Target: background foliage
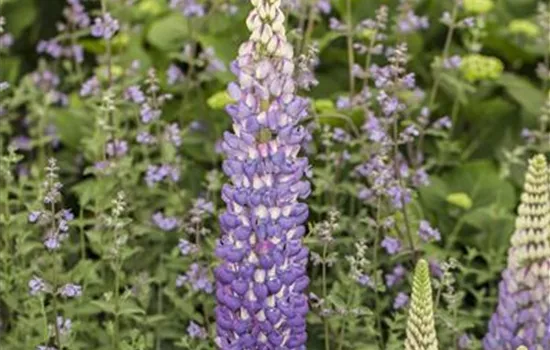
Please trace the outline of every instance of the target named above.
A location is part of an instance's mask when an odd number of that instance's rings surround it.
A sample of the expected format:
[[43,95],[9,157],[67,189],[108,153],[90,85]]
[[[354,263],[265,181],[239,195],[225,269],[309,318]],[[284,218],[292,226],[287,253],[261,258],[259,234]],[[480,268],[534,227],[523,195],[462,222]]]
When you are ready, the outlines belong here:
[[[218,141],[231,122],[223,108],[229,101],[224,88],[234,78],[228,67],[248,33],[244,21],[251,6],[245,1],[212,0],[204,4],[205,16],[187,16],[164,0],[81,1],[92,20],[109,11],[121,28],[109,39],[93,37],[88,28],[60,28],[55,24],[64,21],[65,0],[0,0],[0,15],[5,16],[5,32],[13,36],[12,46],[0,40],[0,80],[10,84],[0,91],[1,182],[0,199],[0,348],[17,350],[60,345],[67,349],[214,349],[215,326],[212,268],[217,264],[213,252],[219,233],[216,215],[224,209],[219,195],[223,181]],[[497,286],[505,261],[527,158],[535,152],[548,152],[549,84],[548,61],[550,37],[535,0],[454,1],[334,0],[287,2],[288,35],[297,53],[313,60],[317,85],[302,93],[311,98],[311,140],[307,152],[312,164],[309,231],[305,241],[311,250],[309,349],[402,349],[406,309],[398,304],[410,292],[415,256],[421,254],[432,263],[437,325],[441,349],[479,349],[488,320],[495,307]],[[368,47],[374,34],[367,27],[349,31],[331,28],[331,18],[356,25],[371,17],[382,4],[389,8],[390,18],[383,49],[405,41],[408,48],[407,70],[415,73],[418,89],[402,97],[408,112],[400,127],[410,125],[428,106],[432,122],[446,115],[453,119],[450,130],[428,129],[424,142],[413,142],[423,155],[423,168],[429,173],[429,185],[412,188],[412,198],[404,211],[366,201],[360,191],[371,183],[355,175],[356,169],[378,150],[364,133],[365,109],[350,105],[350,41]],[[36,49],[41,41],[54,38],[64,45],[82,45],[83,61],[71,56],[58,58]],[[73,215],[61,249],[49,252],[42,244],[51,224],[55,231],[66,219],[61,209],[70,209]],[[383,237],[397,237],[403,231],[412,230],[418,250],[390,254],[380,244]],[[403,33],[395,28],[406,6],[429,20],[429,27]],[[143,107],[127,90],[139,85],[148,104],[163,113],[150,123],[143,123]],[[439,230],[442,240],[424,243],[416,233],[423,219]],[[390,287],[384,282],[397,265],[405,269],[404,281]],[[81,286],[81,297],[74,298],[55,292],[69,282]],[[440,20],[445,11],[457,15],[453,36]],[[442,69],[442,60],[455,55],[463,58],[457,69]],[[73,322],[70,331],[51,326],[58,315]],[[146,130],[159,142],[148,145],[135,140]],[[34,276],[50,284],[31,296]],[[367,55],[352,48],[353,58],[362,66]],[[84,87],[94,75],[99,84],[86,95]],[[383,65],[388,59],[382,54],[373,54],[371,63]],[[44,196],[54,191],[55,205],[44,205]],[[457,25],[470,18],[477,24],[469,27]],[[49,157],[58,161],[47,171]],[[354,81],[358,93],[362,79]],[[471,59],[477,53],[485,60]]]

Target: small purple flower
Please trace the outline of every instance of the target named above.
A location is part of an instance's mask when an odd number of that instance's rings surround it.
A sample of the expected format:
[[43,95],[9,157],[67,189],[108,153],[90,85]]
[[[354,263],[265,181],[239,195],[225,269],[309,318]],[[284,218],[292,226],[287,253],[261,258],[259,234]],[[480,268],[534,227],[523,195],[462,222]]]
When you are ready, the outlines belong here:
[[181,275],[177,278],[176,285],[177,287],[181,287],[185,284],[191,284],[192,289],[195,291],[203,291],[209,294],[213,292],[213,286],[212,282],[208,279],[208,272],[207,268],[203,267],[196,263],[192,263],[185,275]]
[[60,246],[60,239],[59,235],[55,234],[48,234],[43,242],[45,247],[50,251],[57,250]]
[[100,91],[100,83],[97,77],[93,76],[82,84],[82,86],[80,90],[80,95],[83,97],[91,96],[95,96],[99,95]]
[[325,14],[329,14],[331,11],[331,4],[329,0],[318,0],[316,4],[317,9],[322,13]]
[[386,236],[381,243],[381,246],[386,250],[388,254],[393,255],[397,253],[401,250],[401,242],[397,239],[392,237]]
[[392,206],[397,209],[401,209],[403,206],[403,202],[406,204],[410,202],[411,198],[411,194],[409,189],[403,189],[402,187],[398,186],[393,186],[389,188],[388,188],[386,192],[386,193],[390,199]]
[[73,298],[81,296],[82,292],[82,287],[79,285],[68,283],[61,287],[59,293],[63,296],[67,298]]
[[450,57],[449,57],[443,61],[442,65],[444,69],[454,70],[459,68],[461,64],[462,59],[461,58],[459,55],[454,55]]
[[142,104],[145,100],[145,96],[140,87],[135,85],[132,85],[125,90],[124,95],[125,99],[126,99],[133,102],[137,104]]
[[28,285],[30,289],[30,295],[35,296],[42,293],[47,292],[47,287],[45,281],[40,278],[35,276],[29,281]]
[[13,36],[9,33],[4,33],[6,34],[0,35],[0,49],[6,49],[12,46],[14,42]]
[[364,287],[368,286],[369,287],[374,287],[374,283],[369,275],[365,274],[361,274],[363,275],[358,276],[356,280],[358,284]]
[[406,294],[402,292],[398,293],[398,294],[394,300],[393,307],[396,310],[402,309],[403,308],[408,304],[409,300],[409,296]]
[[196,0],[170,0],[170,6],[171,8],[180,10],[184,16],[189,17],[203,17],[205,14],[205,10],[203,5],[197,3]]
[[24,151],[28,151],[32,149],[31,140],[30,138],[26,136],[21,135],[14,137],[11,141],[11,146],[12,146],[17,150]]
[[181,255],[186,256],[197,252],[198,250],[197,246],[189,241],[184,239],[180,239],[178,245]]
[[391,273],[385,275],[386,286],[389,288],[396,285],[401,282],[404,278],[406,274],[406,269],[400,264],[395,266]]
[[128,143],[124,140],[115,140],[108,142],[106,145],[106,154],[111,157],[121,157],[127,154],[128,150]]
[[152,217],[152,219],[156,226],[162,230],[167,232],[173,230],[177,227],[179,223],[176,217],[166,217],[160,212],[156,212]]
[[176,65],[172,64],[173,65],[170,65],[166,73],[167,77],[167,82],[169,85],[173,85],[178,82],[182,80],[184,77],[183,72]]
[[426,242],[433,240],[437,241],[441,240],[441,236],[439,231],[436,229],[432,228],[429,222],[425,220],[421,220],[419,226],[418,233],[422,240]]
[[28,221],[31,223],[36,223],[38,219],[39,219],[42,214],[42,212],[38,211],[33,211],[29,213],[28,217]]
[[434,126],[437,129],[449,129],[452,127],[452,123],[451,119],[447,116],[445,116],[435,121]]
[[177,123],[171,123],[170,125],[166,126],[164,134],[166,139],[174,145],[174,146],[179,147],[181,144],[181,131]]
[[188,335],[192,338],[202,339],[202,340],[206,339],[208,335],[205,329],[197,324],[195,322],[191,321],[187,329]]
[[423,29],[427,29],[429,27],[429,23],[428,18],[424,16],[422,17],[417,16],[413,11],[409,11],[402,16],[398,21],[398,29],[400,33],[409,33]]
[[148,103],[144,103],[141,107],[140,113],[142,122],[146,124],[158,119],[161,115],[161,111],[157,109],[152,108]]
[[94,19],[94,23],[91,28],[91,35],[97,38],[102,38],[106,40],[110,40],[116,33],[119,29],[119,24],[118,20],[113,18],[108,12],[101,17],[97,17]]
[[464,350],[466,350],[470,348],[472,344],[472,342],[468,334],[465,333],[461,335],[458,340],[458,345],[459,349]]
[[150,134],[149,132],[143,131],[141,133],[140,131],[136,137],[136,141],[141,144],[150,145],[155,143],[155,137]]

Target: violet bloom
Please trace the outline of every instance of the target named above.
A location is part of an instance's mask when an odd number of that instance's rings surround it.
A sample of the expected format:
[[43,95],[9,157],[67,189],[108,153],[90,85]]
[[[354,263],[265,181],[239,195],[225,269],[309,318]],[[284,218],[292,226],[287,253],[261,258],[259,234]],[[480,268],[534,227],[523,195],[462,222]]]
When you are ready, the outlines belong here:
[[385,248],[388,254],[393,255],[397,253],[401,250],[401,243],[398,239],[391,237],[386,236],[381,243],[381,247]]
[[145,96],[140,87],[136,85],[132,85],[126,89],[124,95],[125,99],[126,99],[133,102],[137,104],[142,104],[145,100]]
[[180,10],[184,16],[189,17],[203,17],[205,14],[205,10],[203,5],[199,4],[194,0],[170,0],[170,6],[171,8]]
[[252,0],[254,7],[248,17],[247,25],[251,33],[250,39],[240,46],[238,59],[231,65],[232,72],[238,77],[238,82],[229,84],[228,93],[237,102],[225,108],[233,119],[233,132],[225,132],[222,148],[227,157],[222,168],[232,182],[223,186],[222,197],[228,208],[220,217],[222,236],[215,251],[222,262],[215,270],[217,305],[216,309],[217,345],[222,349],[305,349],[308,303],[306,291],[309,281],[306,271],[308,251],[302,243],[308,212],[307,205],[298,201],[310,195],[310,184],[302,178],[308,167],[308,159],[297,156],[308,131],[297,124],[307,115],[307,100],[295,94],[293,51],[291,44],[287,42],[284,26],[284,19],[279,0]]
[[82,84],[80,91],[80,95],[83,97],[90,96],[95,96],[99,95],[100,91],[100,83],[97,77],[93,76]]
[[73,298],[81,296],[82,292],[82,288],[80,285],[76,285],[71,283],[68,283],[61,287],[59,293],[63,296],[67,298]]
[[173,85],[178,82],[182,80],[184,77],[183,72],[176,65],[172,64],[171,64],[167,70],[166,74],[167,78],[167,82],[169,85]]
[[395,266],[393,270],[390,274],[386,274],[385,277],[386,286],[389,288],[401,282],[404,278],[406,274],[406,269],[401,264]]
[[202,340],[206,339],[208,335],[205,329],[197,324],[195,322],[191,321],[187,329],[188,335],[192,338],[202,339]]
[[539,154],[530,160],[516,220],[516,227],[511,239],[511,246],[508,252],[508,261],[506,269],[502,272],[502,279],[499,285],[498,305],[489,323],[489,329],[483,341],[484,350],[516,350],[521,344],[530,349],[550,349],[550,300],[549,296],[550,284],[550,230],[548,224],[550,220],[550,195],[548,178],[547,163],[545,157]]
[[409,296],[406,294],[402,292],[398,293],[398,294],[394,300],[393,307],[396,310],[402,309],[403,308],[408,304],[409,300]]
[[176,283],[176,287],[181,287],[185,284],[190,284],[191,288],[195,291],[203,291],[209,294],[213,292],[213,287],[212,283],[208,277],[208,272],[207,268],[203,267],[196,263],[192,263],[185,275],[181,275],[177,278]]
[[427,242],[432,240],[439,241],[441,238],[440,232],[436,229],[431,227],[430,223],[429,222],[425,220],[421,220],[419,226],[418,233],[420,237],[423,241]]
[[102,38],[106,40],[110,40],[116,33],[119,29],[119,24],[118,20],[113,18],[108,12],[101,17],[97,17],[94,19],[94,23],[91,28],[91,35],[97,38]]
[[157,212],[152,216],[152,220],[157,227],[164,231],[171,231],[175,229],[178,225],[179,223],[176,217],[166,217],[162,214],[163,213]]

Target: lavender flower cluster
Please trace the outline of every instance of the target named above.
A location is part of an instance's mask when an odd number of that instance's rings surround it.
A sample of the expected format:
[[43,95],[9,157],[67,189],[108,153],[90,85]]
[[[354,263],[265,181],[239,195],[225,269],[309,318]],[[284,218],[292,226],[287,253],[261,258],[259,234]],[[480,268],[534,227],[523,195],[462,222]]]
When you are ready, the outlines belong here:
[[293,48],[287,41],[284,26],[284,16],[280,8],[281,0],[252,0],[254,6],[247,19],[247,26],[251,32],[250,39],[239,47],[239,55],[231,68],[239,83],[231,83],[228,88],[230,96],[238,102],[227,107],[227,111],[233,119],[233,132],[226,132],[222,146],[227,158],[222,166],[231,183],[223,186],[222,195],[228,210],[219,217],[223,235],[215,252],[222,261],[215,271],[217,304],[216,313],[218,346],[223,349],[305,349],[308,304],[305,292],[309,282],[306,272],[308,250],[300,242],[306,230],[303,225],[308,216],[308,206],[297,201],[310,193],[310,184],[301,178],[309,165],[307,159],[298,156],[301,144],[307,136],[307,131],[297,124],[306,116],[307,101],[296,95],[294,78]]

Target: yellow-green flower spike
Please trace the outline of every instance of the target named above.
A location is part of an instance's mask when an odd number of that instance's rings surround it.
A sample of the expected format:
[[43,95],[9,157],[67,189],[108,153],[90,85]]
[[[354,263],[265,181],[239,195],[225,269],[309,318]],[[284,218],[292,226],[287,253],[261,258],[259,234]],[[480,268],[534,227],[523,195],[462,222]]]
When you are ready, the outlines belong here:
[[543,155],[537,155],[530,160],[525,179],[524,190],[521,196],[521,200],[516,221],[516,229],[511,239],[511,248],[509,252],[508,265],[513,268],[523,268],[537,262],[550,258],[550,234],[549,230],[550,218],[549,188],[547,162]]
[[499,78],[503,72],[504,66],[502,62],[498,58],[476,54],[471,54],[463,57],[460,67],[460,70],[467,81],[474,82],[484,80],[494,80]]
[[494,6],[494,4],[492,0],[464,0],[463,2],[463,6],[466,11],[467,12],[477,14],[483,14],[489,12]]
[[411,301],[407,323],[405,350],[438,350],[438,343],[436,334],[433,308],[432,291],[429,268],[428,263],[424,260],[420,260],[416,265],[413,282],[413,287]]

